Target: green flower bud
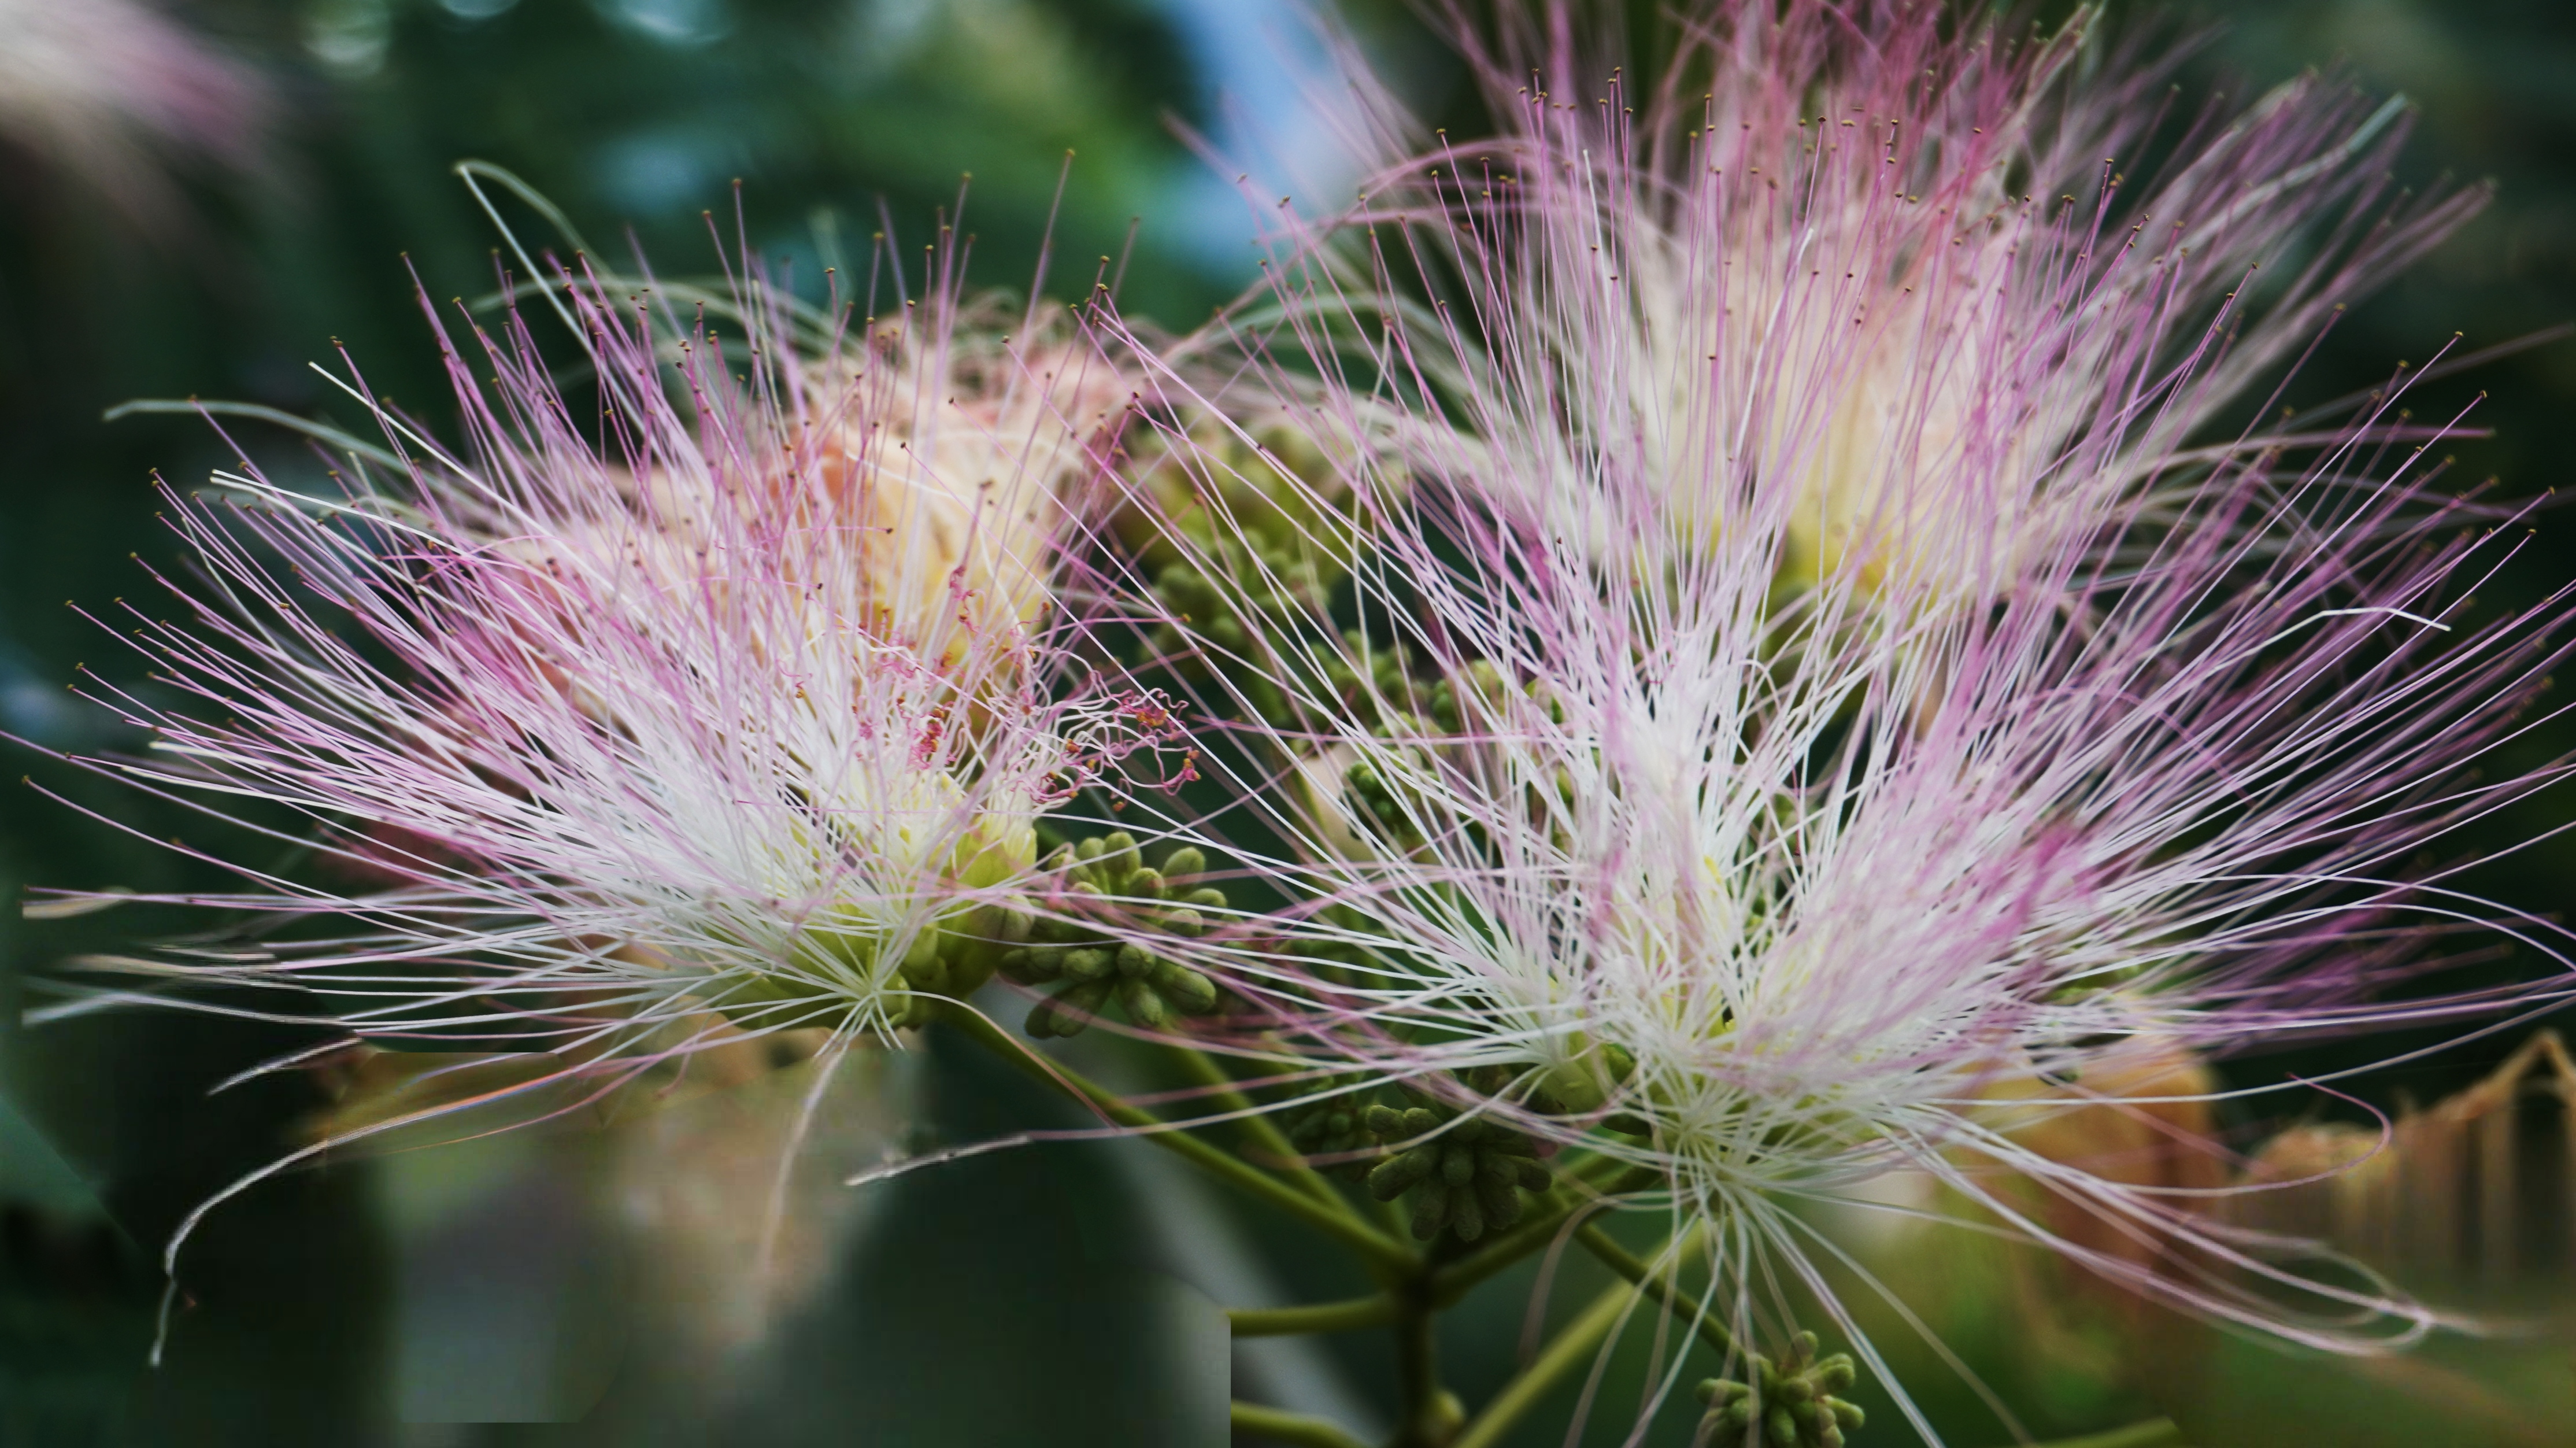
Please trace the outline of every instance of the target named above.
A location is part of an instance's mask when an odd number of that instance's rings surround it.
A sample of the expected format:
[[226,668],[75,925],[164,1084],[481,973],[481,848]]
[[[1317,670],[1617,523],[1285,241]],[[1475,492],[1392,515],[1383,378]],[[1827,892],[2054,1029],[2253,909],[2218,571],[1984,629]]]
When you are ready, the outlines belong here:
[[1206,976],[1192,969],[1167,962],[1162,965],[1154,979],[1173,1006],[1187,1014],[1198,1015],[1213,1012],[1219,1004],[1218,988]]
[[1412,1235],[1418,1240],[1429,1241],[1436,1237],[1447,1223],[1450,1203],[1450,1193],[1444,1184],[1434,1180],[1423,1183],[1418,1189],[1413,1199]]
[[1087,1028],[1089,1016],[1096,1013],[1106,1002],[1115,983],[1105,978],[1079,982],[1067,988],[1057,996],[1041,1002],[1032,1012],[1027,1025],[1029,1035],[1040,1037],[1071,1037]]
[[1101,838],[1103,846],[1100,862],[1102,870],[1114,878],[1121,878],[1130,875],[1142,866],[1142,858],[1135,839],[1125,831],[1117,831]]
[[1131,1022],[1146,1030],[1163,1030],[1169,1025],[1171,1014],[1161,996],[1150,982],[1140,977],[1124,977],[1119,982],[1119,994]]
[[1444,1148],[1441,1172],[1444,1182],[1453,1187],[1464,1187],[1474,1180],[1477,1168],[1476,1152],[1469,1146],[1452,1143]]
[[1011,978],[1024,984],[1035,984],[1056,980],[1062,975],[1065,950],[1060,946],[1046,945],[1020,948],[1005,953],[1001,963],[1003,972]]
[[1696,1396],[1705,1404],[1715,1407],[1736,1401],[1750,1395],[1750,1387],[1744,1383],[1722,1379],[1708,1379],[1700,1382],[1695,1389]]
[[1414,1148],[1389,1159],[1372,1170],[1368,1179],[1369,1190],[1380,1201],[1392,1201],[1428,1178],[1439,1159],[1439,1148],[1434,1144]]
[[1452,1190],[1448,1196],[1450,1229],[1463,1241],[1474,1242],[1484,1233],[1485,1224],[1480,1198],[1474,1191]]
[[901,968],[907,972],[927,972],[937,969],[940,939],[935,931],[925,930],[915,936],[908,946],[902,959]]
[[1634,1070],[1634,1056],[1624,1048],[1609,1043],[1586,1050],[1548,1070],[1543,1084],[1549,1095],[1572,1111],[1587,1112],[1599,1109]]

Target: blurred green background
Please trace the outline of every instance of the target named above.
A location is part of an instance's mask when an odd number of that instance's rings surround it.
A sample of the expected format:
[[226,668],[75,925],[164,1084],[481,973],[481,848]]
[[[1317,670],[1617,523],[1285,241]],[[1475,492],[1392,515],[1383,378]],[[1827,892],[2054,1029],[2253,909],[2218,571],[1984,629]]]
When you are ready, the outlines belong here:
[[[141,911],[32,924],[8,910],[0,937],[0,1444],[1186,1444],[1222,1441],[1225,1388],[1366,1424],[1388,1373],[1370,1336],[1229,1350],[1215,1308],[1357,1289],[1289,1228],[1223,1207],[1137,1147],[1037,1146],[851,1193],[833,1183],[889,1152],[1068,1120],[986,1064],[939,1050],[850,1073],[791,1193],[793,1229],[774,1250],[803,1288],[766,1299],[739,1286],[802,1067],[616,1122],[320,1165],[262,1184],[214,1215],[189,1251],[167,1366],[146,1370],[163,1242],[189,1208],[309,1133],[336,1083],[302,1072],[209,1095],[215,1082],[304,1038],[257,1024],[126,1014],[21,1030],[17,1010],[49,962],[179,927]],[[152,11],[227,58],[218,91],[261,109],[234,145],[220,124],[145,142],[173,179],[102,183],[26,114],[41,86],[0,66],[0,725],[44,749],[113,750],[136,742],[64,689],[79,662],[148,690],[107,632],[69,609],[151,591],[144,565],[180,566],[145,486],[154,470],[185,486],[230,455],[194,418],[100,419],[127,398],[206,395],[358,423],[309,366],[345,344],[378,390],[408,401],[440,390],[411,276],[438,299],[490,292],[497,236],[448,167],[478,157],[527,177],[617,262],[636,244],[667,274],[707,273],[737,213],[752,248],[814,287],[825,264],[860,265],[882,224],[917,245],[961,194],[982,282],[1025,287],[1052,213],[1051,291],[1076,295],[1122,253],[1124,306],[1183,329],[1250,281],[1252,223],[1230,182],[1173,134],[1175,120],[1252,159],[1264,185],[1324,195],[1348,179],[1298,83],[1321,64],[1285,0],[203,0]],[[2197,88],[2262,86],[2333,58],[2421,107],[2410,179],[2495,177],[2497,205],[2334,333],[2291,391],[2295,402],[2347,392],[2463,333],[2474,349],[2576,319],[2576,9],[2558,0],[2249,0],[2200,17],[2225,23],[2190,73]],[[1937,1316],[2041,1433],[2106,1426],[2161,1406],[2212,1447],[2306,1430],[2328,1442],[2576,1441],[2576,1373],[2564,1323],[2499,1349],[2441,1350],[2400,1370],[2299,1367],[2099,1322],[2033,1324],[2031,1265],[1946,1255]],[[224,844],[204,821],[2,745],[68,808],[18,786],[0,794],[0,899],[29,884],[169,890],[212,881],[153,838]],[[2427,387],[2419,413],[2489,391],[2457,466],[2523,496],[2558,485],[2576,412],[2576,344],[2557,341]],[[2510,1290],[2451,1261],[2413,1264],[2424,1284],[2546,1323],[2563,1314],[2576,1196],[2568,1174],[2524,1177],[2515,1242],[2471,1241],[2460,1260],[2508,1261]],[[1474,123],[1455,69],[1402,5],[1374,0],[1349,12],[1358,34],[1426,111]],[[1450,1325],[1453,1381],[1473,1398],[1509,1373],[1533,1276],[1488,1287]],[[2435,1102],[2479,1078],[2535,1028],[2530,1022],[2355,1082],[2369,1103]],[[2552,914],[2576,865],[2576,840],[2554,838],[2479,870],[2474,886],[2513,907]],[[2553,511],[2487,600],[2511,608],[2576,577],[2576,524]],[[2576,800],[2561,790],[2453,843],[2464,856],[2564,826]],[[1925,1394],[1958,1443],[2007,1442],[2010,1432],[1962,1389]],[[1633,1352],[1601,1384],[1594,1439],[1615,1442],[1643,1381]],[[285,433],[246,425],[240,444],[285,471],[310,466]],[[2350,1058],[2314,1053],[2225,1063],[2245,1083]],[[2576,747],[2576,731],[2553,723],[2514,752],[2528,766]],[[37,7],[0,0],[0,49],[15,46]],[[1513,1441],[1560,1442],[1570,1393]],[[1557,1311],[1601,1285],[1569,1265]],[[1690,1412],[1674,1410],[1654,1442],[1688,1442]],[[1911,1441],[1884,1411],[1863,1442]],[[2219,1362],[2180,1386],[2191,1351]],[[2270,1122],[2230,1120],[2250,1147]]]

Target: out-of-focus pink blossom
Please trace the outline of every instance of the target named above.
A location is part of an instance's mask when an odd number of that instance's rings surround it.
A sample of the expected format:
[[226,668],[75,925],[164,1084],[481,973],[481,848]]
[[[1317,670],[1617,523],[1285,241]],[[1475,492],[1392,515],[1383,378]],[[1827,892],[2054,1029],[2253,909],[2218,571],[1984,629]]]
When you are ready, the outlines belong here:
[[175,156],[200,156],[244,172],[257,171],[274,101],[254,70],[140,0],[0,0],[0,136],[84,180],[140,223],[166,224],[178,204],[167,163]]

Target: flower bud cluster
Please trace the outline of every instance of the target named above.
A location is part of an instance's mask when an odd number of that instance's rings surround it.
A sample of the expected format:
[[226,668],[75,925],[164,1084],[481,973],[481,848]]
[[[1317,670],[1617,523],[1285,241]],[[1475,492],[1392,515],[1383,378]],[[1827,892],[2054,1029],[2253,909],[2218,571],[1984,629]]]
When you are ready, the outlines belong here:
[[1528,1136],[1480,1117],[1458,1120],[1457,1113],[1439,1105],[1418,1105],[1400,1109],[1374,1104],[1361,1113],[1364,1129],[1379,1141],[1402,1149],[1368,1172],[1368,1190],[1380,1201],[1406,1200],[1414,1237],[1429,1242],[1449,1230],[1461,1241],[1473,1243],[1489,1229],[1506,1229],[1518,1223],[1523,1213],[1522,1193],[1549,1190],[1551,1174],[1536,1158],[1537,1148]]
[[1858,1375],[1852,1358],[1846,1352],[1818,1358],[1819,1340],[1811,1331],[1797,1334],[1787,1355],[1776,1363],[1758,1353],[1749,1356],[1751,1382],[1711,1378],[1697,1385],[1697,1396],[1709,1406],[1700,1441],[1716,1448],[1841,1448],[1848,1432],[1862,1428],[1866,1416],[1861,1408],[1834,1395],[1849,1390]]
[[1050,913],[1027,924],[1027,944],[1008,949],[998,962],[1002,974],[1023,985],[1062,984],[1032,1010],[1026,1028],[1035,1037],[1075,1036],[1115,999],[1133,1025],[1152,1031],[1170,1030],[1178,1017],[1210,1014],[1219,1007],[1219,993],[1210,978],[1116,932],[1146,930],[1192,939],[1206,931],[1202,908],[1222,909],[1227,901],[1221,889],[1185,885],[1205,868],[1204,854],[1190,846],[1173,849],[1159,870],[1145,865],[1136,840],[1122,831],[1061,849],[1048,863],[1061,883]]

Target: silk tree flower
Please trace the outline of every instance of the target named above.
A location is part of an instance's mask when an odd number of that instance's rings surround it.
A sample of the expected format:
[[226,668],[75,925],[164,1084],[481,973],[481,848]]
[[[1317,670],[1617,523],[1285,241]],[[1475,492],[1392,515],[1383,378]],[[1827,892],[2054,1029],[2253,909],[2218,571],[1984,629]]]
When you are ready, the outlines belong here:
[[[1065,514],[1052,495],[1081,476],[1100,390],[1060,331],[1024,346],[967,334],[953,281],[846,341],[803,356],[785,343],[782,313],[755,294],[730,337],[705,322],[671,337],[651,302],[603,282],[559,275],[551,292],[586,340],[600,395],[589,419],[555,385],[522,323],[446,351],[468,445],[452,451],[381,407],[400,486],[321,503],[248,470],[215,501],[171,495],[171,519],[203,560],[203,586],[170,585],[180,619],[135,618],[160,690],[104,696],[155,736],[151,758],[88,764],[263,831],[300,816],[344,883],[232,865],[246,889],[174,900],[250,916],[261,928],[88,966],[154,976],[198,1008],[318,1022],[363,1039],[455,1050],[552,1051],[562,1067],[545,1081],[608,1090],[641,1070],[753,1032],[823,1027],[837,1047],[890,1034],[990,974],[990,936],[1037,874],[1034,818],[1170,728],[1150,703],[1099,689],[1068,661],[1078,624],[1043,605]],[[391,885],[352,892],[351,874]]]
[[[1731,1293],[1710,1310],[1744,1320],[1760,1281],[1794,1280],[1825,1295],[1837,1250],[1800,1209],[1837,1202],[1872,1211],[1871,1180],[1904,1167],[1933,1174],[2002,1228],[2151,1297],[2318,1347],[2354,1351],[2404,1341],[2436,1317],[2392,1291],[2285,1265],[2286,1244],[2202,1218],[2196,1198],[2033,1143],[2048,1120],[2082,1111],[2153,1112],[2161,1098],[2106,1095],[2179,1049],[2207,1055],[2376,1027],[2442,1021],[2564,995],[2563,977],[2514,993],[2427,996],[2415,978],[2428,939],[2492,912],[2405,868],[2448,831],[2558,779],[2564,765],[2472,784],[2461,770],[2516,734],[2515,713],[2563,650],[2564,607],[2471,628],[2466,597],[2504,546],[2456,527],[2478,513],[2405,477],[2372,480],[2359,445],[2297,470],[2237,464],[2170,527],[2135,532],[2139,567],[2115,573],[2077,540],[1997,584],[1990,610],[1932,609],[1849,556],[1816,583],[1837,609],[1772,612],[1771,537],[1730,529],[1720,552],[1653,588],[1606,587],[1584,547],[1455,503],[1382,520],[1358,585],[1382,632],[1284,642],[1266,657],[1328,656],[1346,679],[1403,659],[1354,705],[1298,666],[1265,677],[1304,725],[1245,724],[1244,755],[1331,763],[1338,792],[1280,793],[1273,773],[1202,764],[1292,848],[1265,860],[1247,833],[1232,850],[1307,904],[1282,949],[1180,940],[1170,949],[1303,1033],[1312,1069],[1410,1083],[1511,1128],[1645,1167],[1678,1217],[1713,1223]],[[1864,596],[1915,621],[1887,631],[1820,626]],[[2552,927],[2508,919],[2500,927],[2557,956]],[[1462,1096],[1462,1079],[1502,1069],[1510,1084]],[[1250,650],[1215,671],[1241,698]],[[2038,1183],[2040,1211],[2002,1177]]]
[[[2405,114],[2313,74],[2276,89],[2239,114],[2214,105],[2186,124],[2168,115],[2169,61],[2097,39],[2098,11],[2017,44],[1998,27],[1955,30],[1937,5],[1707,4],[1678,17],[1678,53],[1659,77],[1624,74],[1608,48],[1579,45],[1561,8],[1504,17],[1489,38],[1455,26],[1501,134],[1384,162],[1359,210],[1384,272],[1418,276],[1443,308],[1436,322],[1397,327],[1387,347],[1466,427],[1420,430],[1421,471],[1490,490],[1603,548],[1698,546],[1731,525],[1778,535],[1783,583],[1803,588],[1849,549],[1891,566],[1953,567],[2001,515],[2035,533],[2086,526],[2168,477],[2186,440],[2347,302],[2437,241],[2484,200],[2480,190],[2381,207]],[[1658,479],[1643,492],[1597,486],[1606,450]],[[1665,526],[1636,536],[1600,508],[1649,507]],[[1382,138],[1419,131],[1389,111],[1370,130]],[[1349,226],[1297,238],[1313,255]],[[1357,75],[1363,102],[1385,92]]]
[[[2450,496],[2388,394],[2323,428],[2191,450],[2193,429],[2344,288],[2426,240],[2456,207],[2362,242],[2359,263],[2320,263],[2255,325],[2202,284],[2303,227],[2350,159],[2353,111],[2293,96],[2183,152],[2159,196],[2208,199],[2153,242],[2109,200],[2070,227],[2013,210],[1970,218],[2009,241],[1989,254],[1961,222],[1990,165],[2030,164],[2030,144],[1898,138],[1880,231],[1838,230],[1872,195],[1826,184],[1889,149],[1858,123],[1904,100],[1914,120],[2036,125],[2038,78],[2072,62],[2052,50],[2014,61],[1981,33],[1945,37],[1934,11],[1789,5],[1702,15],[1726,94],[1706,110],[1798,163],[1779,187],[1836,204],[1756,246],[1682,208],[1715,159],[1778,164],[1752,142],[1612,129],[1610,162],[1564,145],[1500,174],[1527,134],[1497,145],[1491,205],[1458,203],[1463,302],[1409,310],[1399,289],[1350,297],[1327,265],[1274,273],[1304,350],[1271,364],[1326,383],[1306,433],[1350,437],[1390,392],[1445,393],[1461,426],[1421,425],[1392,459],[1349,448],[1334,455],[1369,542],[1348,552],[1356,606],[1232,647],[1193,637],[1240,736],[1203,766],[1266,824],[1230,847],[1302,902],[1278,950],[1235,937],[1173,946],[1305,1038],[1313,1069],[1414,1084],[1481,1118],[1642,1167],[1680,1221],[1710,1223],[1721,1273],[1706,1308],[1738,1327],[1791,1314],[1781,1282],[1833,1298],[1837,1245],[1803,1208],[1838,1201],[1869,1210],[1868,1183],[1900,1167],[1935,1175],[2000,1229],[2164,1302],[2323,1349],[2362,1351],[2410,1340],[2438,1316],[2367,1276],[2304,1270],[2293,1244],[2215,1222],[2180,1193],[2029,1144],[2051,1118],[2156,1105],[2116,1094],[2170,1058],[2504,1009],[2563,996],[2564,976],[2513,992],[2428,994],[2428,941],[2486,919],[2562,959],[2553,927],[2483,907],[2407,864],[2458,826],[2558,780],[2564,764],[2473,782],[2565,645],[2564,601],[2473,625],[2467,596],[2506,550],[2489,507]],[[2136,87],[2115,77],[2070,92],[2059,131],[2122,131]],[[1875,331],[1861,300],[1889,277],[1964,306]],[[1208,483],[1294,487],[1169,428],[1163,444]],[[1794,110],[1751,120],[1771,92],[1836,95],[1822,155],[1798,156]],[[1652,291],[1622,223],[1678,217]],[[1823,275],[1833,235],[1867,243],[1871,282]],[[1966,273],[1938,280],[1907,242],[1956,242]],[[1167,368],[1148,416],[1210,406]],[[1534,94],[1534,135],[1591,123]],[[1767,290],[1739,274],[1793,255],[1811,264]],[[1597,293],[1558,285],[1601,238]],[[1833,294],[1846,330],[1788,322]],[[1480,152],[1460,145],[1422,162],[1450,175]],[[1731,331],[1734,299],[1776,320]],[[1238,564],[1246,601],[1270,582]]]

